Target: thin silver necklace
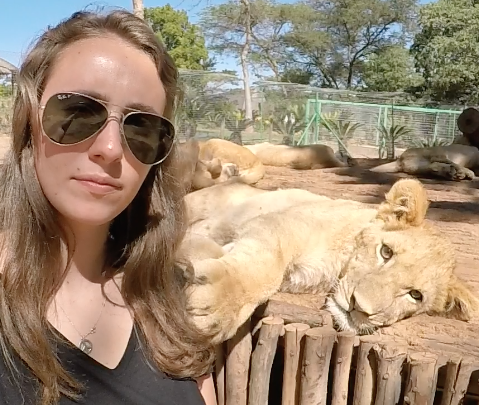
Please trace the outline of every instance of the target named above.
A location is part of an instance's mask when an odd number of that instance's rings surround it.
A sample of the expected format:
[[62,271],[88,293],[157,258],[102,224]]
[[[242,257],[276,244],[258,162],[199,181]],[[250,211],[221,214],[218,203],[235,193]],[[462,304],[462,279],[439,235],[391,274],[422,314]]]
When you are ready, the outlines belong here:
[[91,341],[86,338],[96,332],[96,327],[101,318],[106,302],[105,296],[104,298],[101,311],[97,320],[94,325],[87,334],[83,335],[76,327],[60,304],[57,304],[62,311],[69,322],[79,335],[81,339],[78,345],[79,349],[85,353],[90,354],[93,349],[93,345]]

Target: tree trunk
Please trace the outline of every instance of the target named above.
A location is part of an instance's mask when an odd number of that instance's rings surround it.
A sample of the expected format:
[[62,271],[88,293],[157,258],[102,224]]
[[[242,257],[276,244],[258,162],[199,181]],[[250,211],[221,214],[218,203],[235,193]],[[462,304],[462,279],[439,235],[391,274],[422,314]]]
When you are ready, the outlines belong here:
[[144,19],[144,9],[143,0],[133,0],[133,13],[138,17],[142,19]]
[[392,137],[387,144],[387,159],[390,160],[394,160],[395,156],[395,141]]
[[244,7],[245,19],[245,40],[243,48],[240,56],[243,74],[244,86],[245,112],[245,118],[251,120],[253,119],[252,109],[252,105],[251,92],[249,81],[249,75],[247,59],[249,54],[250,49],[251,35],[251,15],[250,4],[249,0],[240,0]]

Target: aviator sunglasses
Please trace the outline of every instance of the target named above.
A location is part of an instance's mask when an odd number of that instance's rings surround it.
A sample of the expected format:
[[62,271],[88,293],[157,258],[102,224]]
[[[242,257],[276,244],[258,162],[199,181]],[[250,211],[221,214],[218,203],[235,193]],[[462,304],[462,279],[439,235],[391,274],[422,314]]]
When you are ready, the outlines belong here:
[[[106,102],[83,94],[72,92],[63,92],[54,95],[48,99],[45,105],[39,107],[44,110],[41,122],[44,133],[54,142],[61,145],[74,145],[89,139],[97,134],[106,126],[110,116]],[[172,148],[174,142],[175,132],[174,125],[167,119],[156,114],[125,108],[131,112],[122,115],[120,126],[122,135],[129,149],[136,159],[145,165],[157,165],[166,159]]]

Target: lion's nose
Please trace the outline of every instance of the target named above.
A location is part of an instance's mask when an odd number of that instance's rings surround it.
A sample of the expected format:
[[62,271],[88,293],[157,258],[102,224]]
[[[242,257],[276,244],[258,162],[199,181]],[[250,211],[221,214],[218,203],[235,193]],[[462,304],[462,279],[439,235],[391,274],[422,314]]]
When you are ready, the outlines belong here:
[[350,301],[350,311],[354,310],[360,312],[370,315],[372,311],[371,312],[370,308],[367,308],[363,305],[361,305],[357,297],[353,294]]

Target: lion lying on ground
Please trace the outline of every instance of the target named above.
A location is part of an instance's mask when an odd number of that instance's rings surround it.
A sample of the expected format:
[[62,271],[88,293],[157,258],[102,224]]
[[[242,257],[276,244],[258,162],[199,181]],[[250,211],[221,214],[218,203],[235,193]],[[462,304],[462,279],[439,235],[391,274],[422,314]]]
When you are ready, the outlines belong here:
[[438,146],[426,148],[412,148],[408,149],[401,154],[397,160],[369,169],[374,172],[389,172],[387,173],[401,172],[416,176],[431,176],[445,179],[458,181],[463,180],[471,180],[475,178],[475,172],[479,171],[479,149],[473,146],[461,144],[453,144],[445,146]]
[[311,145],[292,146],[286,145],[278,145],[267,142],[257,144],[244,146],[256,155],[264,165],[280,167],[288,167],[293,169],[302,170],[318,169],[340,167],[347,167],[353,164],[353,161],[349,159],[345,162],[336,156],[332,148],[326,145],[317,144]]
[[[257,306],[266,301],[278,291],[294,293],[330,293],[326,304],[339,330],[352,330],[362,334],[417,314],[426,313],[468,320],[479,307],[478,300],[464,283],[454,276],[455,259],[452,246],[442,233],[424,219],[429,205],[426,192],[421,183],[414,179],[402,179],[394,184],[379,207],[373,208],[365,204],[348,200],[334,200],[302,190],[282,190],[259,193],[248,197],[246,191],[241,203],[241,191],[236,190],[236,203],[233,209],[226,205],[214,215],[219,219],[209,218],[195,223],[197,233],[190,231],[187,238],[188,250],[182,249],[192,264],[185,269],[189,310],[197,326],[206,333],[212,335],[214,344],[229,339],[252,314]],[[202,191],[218,192],[218,188],[224,188],[223,195],[229,195],[228,190],[238,186],[234,184],[226,183]],[[207,239],[212,253],[208,258],[204,243]],[[195,236],[200,242],[196,249]],[[289,201],[283,200],[289,194]]]
[[245,184],[253,184],[262,179],[265,173],[265,168],[259,159],[250,151],[244,147],[235,143],[222,139],[212,138],[205,142],[200,142],[199,145],[200,149],[199,154],[199,158],[201,161],[208,162],[215,158],[220,160],[223,164],[227,163],[235,165],[237,167],[238,175]]
[[463,135],[456,138],[450,145],[421,148],[410,148],[401,154],[396,161],[378,166],[369,170],[375,172],[401,172],[416,176],[437,177],[445,179],[458,181],[463,180],[471,180],[475,178],[475,174],[479,171],[479,111],[472,107],[464,110],[459,116],[457,120],[457,124]]
[[195,138],[191,138],[186,141],[178,143],[178,149],[179,157],[176,161],[179,166],[179,173],[182,173],[182,178],[186,191],[193,191],[198,190],[212,186],[216,184],[221,183],[238,174],[236,165],[229,163],[223,164],[220,159],[216,158],[210,159],[206,161],[199,159],[200,147],[200,143]]

